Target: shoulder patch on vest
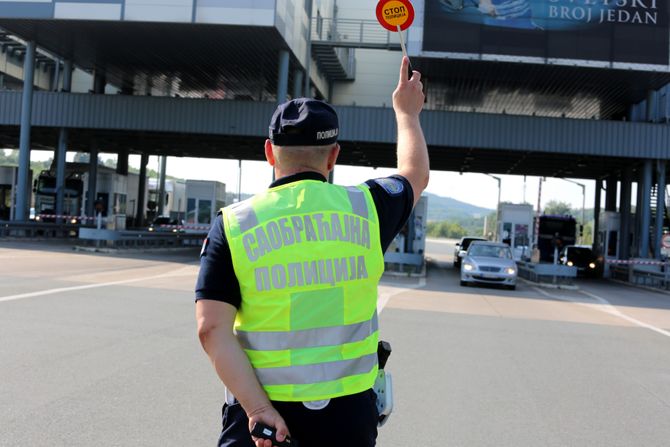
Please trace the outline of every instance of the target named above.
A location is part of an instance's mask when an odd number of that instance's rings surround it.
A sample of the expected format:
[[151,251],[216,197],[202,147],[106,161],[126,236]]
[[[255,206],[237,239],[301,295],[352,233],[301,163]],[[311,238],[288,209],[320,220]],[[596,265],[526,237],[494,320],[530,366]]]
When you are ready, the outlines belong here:
[[398,195],[404,190],[404,186],[402,182],[398,179],[394,178],[381,178],[373,180],[380,186],[388,193],[393,196]]

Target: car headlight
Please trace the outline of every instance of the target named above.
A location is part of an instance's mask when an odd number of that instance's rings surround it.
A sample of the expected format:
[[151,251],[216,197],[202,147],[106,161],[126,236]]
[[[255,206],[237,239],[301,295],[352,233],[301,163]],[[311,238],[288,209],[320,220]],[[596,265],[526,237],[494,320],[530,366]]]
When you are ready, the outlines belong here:
[[70,221],[71,224],[77,224],[77,220],[76,218],[72,218]]
[[472,271],[474,269],[474,265],[470,263],[464,263],[463,265],[463,269],[466,271]]
[[40,221],[41,220],[41,216],[35,216],[34,220],[36,221]]
[[589,264],[589,268],[594,269],[596,268],[596,264],[592,262],[590,263]]
[[571,261],[569,261],[568,260],[567,265],[571,267],[572,266],[575,264]]
[[506,268],[505,271],[507,274],[512,275],[516,273],[516,269],[511,267],[510,268]]
[[153,232],[154,230],[154,228],[153,227],[149,227],[148,230],[149,232]]
[[177,233],[178,230],[175,228],[173,228],[172,231],[173,233]]

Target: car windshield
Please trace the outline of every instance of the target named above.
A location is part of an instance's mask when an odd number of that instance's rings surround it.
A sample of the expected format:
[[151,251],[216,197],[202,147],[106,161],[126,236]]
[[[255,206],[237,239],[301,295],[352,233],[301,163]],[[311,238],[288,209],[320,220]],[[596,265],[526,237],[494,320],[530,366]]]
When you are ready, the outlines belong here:
[[571,247],[568,251],[568,255],[569,259],[579,261],[588,261],[592,260],[594,256],[592,250],[588,248],[582,247]]
[[169,217],[158,217],[153,221],[153,225],[157,225],[155,226],[162,225],[167,225],[171,223]]
[[512,259],[511,253],[509,247],[507,247],[492,245],[476,244],[471,246],[468,252],[468,256],[490,257],[508,259]]

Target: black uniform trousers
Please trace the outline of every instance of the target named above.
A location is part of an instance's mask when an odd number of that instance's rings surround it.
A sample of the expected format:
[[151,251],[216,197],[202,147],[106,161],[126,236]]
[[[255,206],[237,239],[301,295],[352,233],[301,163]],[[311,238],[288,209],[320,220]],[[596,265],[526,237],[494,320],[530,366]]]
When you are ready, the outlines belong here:
[[[299,442],[299,447],[371,447],[376,445],[378,415],[376,405],[376,393],[371,389],[364,392],[332,399],[326,407],[320,410],[307,409],[301,402],[271,402],[284,419],[291,433],[292,438]],[[232,405],[224,404],[222,417],[223,427],[218,447],[255,447],[249,432],[248,419],[240,403],[236,402]]]

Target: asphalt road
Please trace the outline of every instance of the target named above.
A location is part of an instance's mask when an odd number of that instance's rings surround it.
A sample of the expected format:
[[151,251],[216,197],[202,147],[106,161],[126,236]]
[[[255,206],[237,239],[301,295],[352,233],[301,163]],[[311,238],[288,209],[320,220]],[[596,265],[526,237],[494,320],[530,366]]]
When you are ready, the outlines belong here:
[[[426,251],[438,266],[429,269],[426,279],[387,277],[380,288],[381,334],[394,345],[388,368],[394,377],[395,409],[388,424],[380,430],[379,446],[667,446],[670,431],[670,295],[604,282],[581,282],[579,290],[551,290],[520,283],[516,291],[479,287],[461,288],[449,262],[454,243],[430,242]],[[0,242],[0,446],[212,446],[218,435],[223,390],[197,340],[193,312],[193,287],[197,270],[197,251],[116,255],[73,252],[69,247]]]

